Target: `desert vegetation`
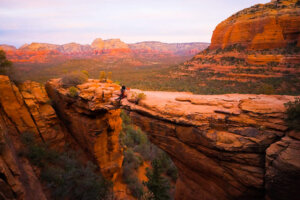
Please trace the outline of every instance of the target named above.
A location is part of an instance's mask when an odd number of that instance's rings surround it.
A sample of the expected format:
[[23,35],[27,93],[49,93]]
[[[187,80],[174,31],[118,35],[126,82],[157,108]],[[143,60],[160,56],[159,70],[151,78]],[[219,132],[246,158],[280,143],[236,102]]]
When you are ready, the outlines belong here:
[[[123,172],[123,180],[128,186],[130,190],[132,195],[137,198],[164,200],[171,199],[173,189],[175,189],[170,186],[175,183],[177,178],[177,170],[175,166],[171,160],[168,155],[159,149],[149,141],[145,133],[144,133],[138,128],[134,127],[131,123],[130,117],[123,111],[121,115],[123,121],[122,130],[120,137],[120,143],[127,149],[124,151]],[[150,164],[146,174],[148,181],[142,183],[137,177],[137,169],[146,162]]]
[[46,144],[36,140],[33,133],[22,133],[21,139],[24,146],[23,150],[18,154],[21,156],[27,157],[32,164],[40,169],[40,178],[45,185],[45,187],[51,191],[51,197],[54,199],[79,199],[86,200],[105,199],[109,199],[113,197],[112,188],[112,183],[104,179],[95,165],[89,162],[84,164],[78,158],[78,154],[67,147],[61,152],[52,149]]
[[8,71],[11,66],[12,66],[12,62],[7,59],[6,57],[6,53],[2,50],[0,50],[0,74],[8,74]]
[[293,102],[289,102],[286,104],[285,105],[287,109],[286,113],[287,115],[286,121],[290,129],[294,129],[298,131],[300,130],[300,100],[299,98],[295,98],[297,99]]
[[66,88],[74,86],[74,87],[87,81],[88,77],[85,73],[79,72],[73,72],[68,74],[67,74],[62,77],[61,82],[63,86],[64,87]]

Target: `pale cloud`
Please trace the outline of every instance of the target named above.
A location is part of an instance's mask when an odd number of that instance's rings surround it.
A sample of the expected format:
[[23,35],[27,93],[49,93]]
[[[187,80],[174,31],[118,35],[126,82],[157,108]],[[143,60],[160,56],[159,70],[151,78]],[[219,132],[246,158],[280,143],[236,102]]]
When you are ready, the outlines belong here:
[[74,41],[81,43],[90,43],[95,37],[101,37],[105,39],[112,38],[119,38],[129,43],[148,40],[156,40],[166,42],[187,42],[198,41],[209,42],[213,31],[217,24],[242,8],[248,7],[257,3],[265,3],[270,0],[212,0],[208,1],[200,0],[94,0],[0,0],[0,43],[6,43],[19,46],[25,42],[29,43],[33,41],[38,42],[65,43]]

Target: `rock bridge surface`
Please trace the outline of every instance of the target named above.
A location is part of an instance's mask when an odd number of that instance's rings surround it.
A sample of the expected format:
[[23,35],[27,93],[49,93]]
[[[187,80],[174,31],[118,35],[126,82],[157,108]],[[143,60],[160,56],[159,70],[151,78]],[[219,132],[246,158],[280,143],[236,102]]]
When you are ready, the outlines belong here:
[[151,141],[170,155],[178,169],[179,175],[176,185],[175,199],[179,200],[248,199],[295,199],[299,197],[300,174],[300,134],[294,131],[289,131],[284,121],[285,115],[285,108],[284,103],[295,100],[292,96],[250,95],[232,94],[226,95],[193,95],[189,93],[167,92],[143,92],[147,96],[137,104],[135,103],[136,95],[142,91],[132,90],[129,94],[127,99],[122,101],[123,108],[129,112],[133,122],[147,132]]

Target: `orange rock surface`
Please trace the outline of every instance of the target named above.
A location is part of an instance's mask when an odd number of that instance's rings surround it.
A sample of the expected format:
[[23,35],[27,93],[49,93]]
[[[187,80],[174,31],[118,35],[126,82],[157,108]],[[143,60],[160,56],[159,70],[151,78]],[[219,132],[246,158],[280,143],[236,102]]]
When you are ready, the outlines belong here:
[[295,43],[299,45],[298,41],[300,29],[300,6],[296,4],[298,0],[284,0],[282,1],[277,1],[264,4],[259,4],[243,10],[225,20],[216,27],[213,34],[210,49],[224,48],[233,45],[239,45],[253,49],[265,49],[285,47],[288,43]]

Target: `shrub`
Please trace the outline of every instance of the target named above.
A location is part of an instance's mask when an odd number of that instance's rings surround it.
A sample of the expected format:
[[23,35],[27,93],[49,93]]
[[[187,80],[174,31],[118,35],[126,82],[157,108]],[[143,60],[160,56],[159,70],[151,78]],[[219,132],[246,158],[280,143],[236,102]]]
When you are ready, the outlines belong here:
[[112,72],[108,72],[107,75],[107,79],[111,80],[112,78]]
[[123,168],[123,179],[128,186],[129,190],[130,188],[131,193],[134,197],[139,198],[143,195],[143,187],[141,183],[139,181],[135,172],[138,168],[143,162],[141,158],[136,156],[134,152],[130,149],[129,149],[124,153]]
[[69,87],[76,86],[80,84],[82,84],[86,82],[88,78],[85,74],[76,72],[74,72],[63,76],[61,80],[62,86],[66,88]]
[[291,101],[285,104],[287,110],[286,111],[287,116],[286,121],[290,129],[300,130],[300,98],[296,98],[294,102],[291,102]]
[[89,78],[89,74],[87,70],[83,70],[81,71],[85,76],[86,74],[87,78]]
[[140,101],[145,99],[146,97],[147,96],[143,93],[138,93],[134,92],[133,94],[132,92],[131,99],[133,99],[133,100],[135,104],[139,104]]
[[133,165],[130,167],[134,167],[132,168],[137,169],[143,162],[142,158],[136,155],[135,154],[132,150],[133,149],[129,149],[125,151],[124,156],[123,165]]
[[99,80],[102,81],[106,81],[106,73],[103,71],[101,71],[99,76]]
[[7,61],[6,54],[3,50],[0,50],[0,74],[5,74],[5,75],[9,72],[6,70],[12,66],[12,62],[8,60]]
[[78,94],[78,89],[75,87],[73,86],[69,88],[69,93],[71,97],[76,97]]
[[261,94],[269,94],[267,95],[273,94],[275,93],[275,89],[274,89],[273,85],[268,84],[264,84],[258,88],[258,93]]

